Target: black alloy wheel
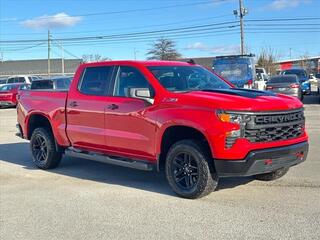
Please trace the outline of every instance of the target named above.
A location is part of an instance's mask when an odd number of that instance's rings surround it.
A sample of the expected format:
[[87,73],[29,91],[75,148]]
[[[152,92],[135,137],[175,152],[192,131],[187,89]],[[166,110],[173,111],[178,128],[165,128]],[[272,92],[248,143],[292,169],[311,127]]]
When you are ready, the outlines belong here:
[[172,169],[174,177],[175,182],[181,189],[188,190],[192,189],[197,183],[199,178],[199,174],[198,165],[193,156],[189,153],[183,152],[184,153],[180,153],[174,158],[173,162],[173,166],[174,166]]
[[35,159],[40,162],[46,161],[46,160],[48,156],[48,149],[47,144],[45,139],[42,135],[38,134],[40,135],[36,135],[32,146],[32,152]]

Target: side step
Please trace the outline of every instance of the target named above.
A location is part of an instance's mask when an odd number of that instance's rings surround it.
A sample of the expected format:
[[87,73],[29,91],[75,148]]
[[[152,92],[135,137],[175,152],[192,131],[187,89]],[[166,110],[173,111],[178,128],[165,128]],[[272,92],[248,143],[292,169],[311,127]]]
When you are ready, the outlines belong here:
[[126,158],[113,156],[109,156],[96,152],[83,151],[83,150],[71,147],[67,149],[66,148],[65,152],[67,155],[75,157],[84,158],[86,159],[114,165],[137,169],[139,170],[150,171],[154,170],[156,167],[156,165],[148,163],[148,162],[141,160],[128,159]]

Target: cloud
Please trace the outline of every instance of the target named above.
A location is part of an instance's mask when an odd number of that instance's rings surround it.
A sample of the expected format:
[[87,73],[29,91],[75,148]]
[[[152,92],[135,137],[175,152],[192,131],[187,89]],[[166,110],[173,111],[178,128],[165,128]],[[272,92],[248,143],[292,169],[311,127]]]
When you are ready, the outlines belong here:
[[229,54],[234,54],[239,53],[239,46],[237,45],[227,45],[213,46],[209,46],[201,42],[197,42],[187,46],[185,49],[188,50],[197,50],[205,52],[212,54],[220,54],[224,55]]
[[308,3],[311,1],[309,0],[274,0],[269,6],[270,8],[276,10],[280,10],[288,8],[293,8],[299,6],[299,5],[304,3]]
[[81,21],[83,19],[80,17],[76,17],[70,16],[67,14],[63,12],[52,15],[46,15],[23,21],[23,22],[20,23],[25,27],[35,29],[47,28],[45,29],[59,28],[71,26],[73,26]]

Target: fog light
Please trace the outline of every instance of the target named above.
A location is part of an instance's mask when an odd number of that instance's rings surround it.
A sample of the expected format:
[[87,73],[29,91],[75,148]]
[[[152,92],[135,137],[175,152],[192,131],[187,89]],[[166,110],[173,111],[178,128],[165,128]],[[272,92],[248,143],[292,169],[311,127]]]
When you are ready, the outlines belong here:
[[225,147],[227,148],[231,148],[234,144],[237,139],[241,136],[241,131],[239,130],[234,130],[232,131],[226,132],[226,138]]
[[241,131],[239,130],[234,130],[232,131],[226,132],[226,136],[228,137],[232,137],[239,138],[241,135]]

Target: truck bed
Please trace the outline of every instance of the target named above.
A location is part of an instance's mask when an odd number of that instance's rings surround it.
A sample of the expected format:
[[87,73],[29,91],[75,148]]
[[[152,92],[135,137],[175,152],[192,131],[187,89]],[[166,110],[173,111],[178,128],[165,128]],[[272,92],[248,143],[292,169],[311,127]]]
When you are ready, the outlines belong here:
[[[27,136],[28,130],[24,123],[28,121],[27,117],[34,113],[38,113],[48,118],[51,124],[55,124],[52,127],[54,134],[57,138],[57,142],[63,146],[70,145],[66,133],[66,103],[68,94],[68,90],[22,90],[19,95],[19,103],[17,107],[18,119],[25,137]],[[23,105],[21,103],[22,101]]]

